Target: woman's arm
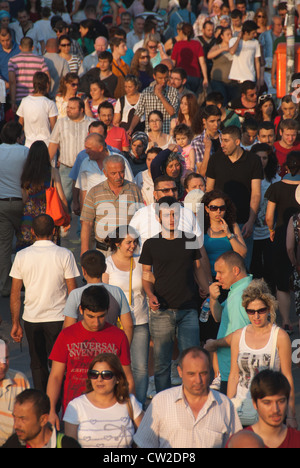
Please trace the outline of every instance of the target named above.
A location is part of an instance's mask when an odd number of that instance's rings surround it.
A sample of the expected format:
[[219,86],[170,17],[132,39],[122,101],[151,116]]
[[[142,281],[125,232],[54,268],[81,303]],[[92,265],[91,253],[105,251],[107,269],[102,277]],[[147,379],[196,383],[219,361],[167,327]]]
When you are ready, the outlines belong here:
[[65,435],[66,435],[73,438],[73,439],[78,440],[78,425],[75,425],[65,421],[64,424],[64,431]]
[[265,220],[270,232],[270,239],[272,243],[274,240],[275,235],[274,222],[276,206],[276,203],[269,201],[268,201],[265,218]]
[[52,175],[54,182],[54,184],[56,188],[61,201],[64,209],[67,214],[68,212],[68,205],[63,189],[59,172],[57,169],[58,168],[52,168]]
[[231,365],[230,372],[228,380],[227,393],[228,398],[232,398],[236,396],[238,381],[239,383],[239,369],[237,361],[238,356],[239,352],[239,345],[241,333],[241,330],[237,330],[237,331],[233,333],[231,343]]
[[288,335],[284,330],[280,329],[278,334],[277,343],[278,354],[280,359],[280,365],[282,374],[286,377],[289,382],[291,389],[288,408],[287,421],[288,426],[296,428],[297,426],[295,406],[295,394],[294,383],[292,373],[292,352],[291,341]]

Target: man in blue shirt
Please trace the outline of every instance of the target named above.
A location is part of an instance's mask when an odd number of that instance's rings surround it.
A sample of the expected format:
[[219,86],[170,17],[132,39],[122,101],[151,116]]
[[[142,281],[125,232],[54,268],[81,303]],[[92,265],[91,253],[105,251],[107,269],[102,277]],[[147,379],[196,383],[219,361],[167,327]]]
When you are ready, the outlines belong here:
[[[211,352],[217,352],[218,363],[221,380],[221,384],[220,391],[225,394],[227,393],[227,384],[230,371],[231,361],[230,340],[229,335],[238,329],[242,328],[250,323],[248,316],[242,304],[242,296],[244,291],[248,286],[252,280],[252,275],[248,275],[246,269],[243,258],[237,253],[233,251],[228,251],[220,256],[215,263],[216,281],[210,285],[210,310],[215,321],[220,323],[218,334],[216,340],[208,340],[205,345],[205,349]],[[227,298],[221,305],[219,301],[221,288],[229,291]]]
[[0,33],[0,71],[1,69],[0,77],[4,80],[6,84],[6,88],[8,89],[8,81],[9,83],[8,74],[8,62],[10,58],[20,53],[20,49],[18,44],[12,40],[11,32],[9,29],[1,28]]
[[179,0],[179,9],[175,11],[171,14],[169,24],[173,30],[174,38],[177,34],[177,24],[184,22],[187,23],[192,24],[196,21],[196,17],[194,13],[192,12],[189,4],[189,0]]

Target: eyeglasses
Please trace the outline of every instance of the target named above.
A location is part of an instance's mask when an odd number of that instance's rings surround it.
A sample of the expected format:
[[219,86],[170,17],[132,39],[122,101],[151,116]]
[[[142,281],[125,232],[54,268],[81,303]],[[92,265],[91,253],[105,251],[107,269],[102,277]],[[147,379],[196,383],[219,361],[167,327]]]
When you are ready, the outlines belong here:
[[149,55],[142,56],[141,54],[140,59],[149,59],[150,58]]
[[68,47],[72,45],[69,43],[65,44],[60,44],[61,47]]
[[265,307],[257,310],[250,309],[246,309],[247,314],[250,315],[255,315],[256,312],[258,315],[265,314],[267,313],[269,309],[267,308],[269,307]]
[[166,193],[170,191],[172,191],[174,193],[178,191],[177,187],[173,187],[175,188],[169,188],[159,189],[158,187],[157,191],[161,191],[162,193]]
[[149,123],[158,123],[163,121],[161,119],[157,119],[155,120],[149,120]]
[[151,49],[155,49],[159,46],[156,45],[152,46],[148,45],[148,48]]
[[79,83],[72,83],[70,84],[72,88],[73,86],[74,88],[79,86]]
[[266,18],[266,16],[261,14],[257,15],[257,18]]
[[219,210],[221,211],[225,211],[226,209],[226,205],[217,206],[215,205],[212,205],[208,206],[209,210],[213,212],[215,212]]
[[100,375],[103,380],[110,380],[114,377],[114,373],[112,371],[108,370],[100,371],[102,372],[95,370],[89,370],[87,374],[89,380],[97,380]]
[[273,98],[272,94],[264,94],[258,97],[258,102],[263,102],[268,99],[272,99]]

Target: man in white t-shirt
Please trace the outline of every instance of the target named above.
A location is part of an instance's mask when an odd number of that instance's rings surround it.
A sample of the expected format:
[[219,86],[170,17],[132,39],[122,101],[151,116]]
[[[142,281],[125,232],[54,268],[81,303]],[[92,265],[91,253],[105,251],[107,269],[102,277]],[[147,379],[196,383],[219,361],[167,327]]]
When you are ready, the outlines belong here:
[[243,23],[242,31],[240,36],[231,38],[229,44],[230,52],[233,56],[233,59],[229,76],[229,79],[241,82],[248,80],[259,83],[262,75],[261,70],[260,59],[261,55],[260,46],[258,40],[256,39],[258,26],[254,21],[248,20]]
[[17,252],[10,274],[12,278],[12,284],[10,300],[10,305],[12,320],[11,336],[15,342],[21,342],[23,337],[23,330],[20,322],[21,300],[21,289],[24,284],[25,290],[24,310],[22,318],[29,348],[33,381],[35,388],[45,392],[49,375],[48,358],[54,343],[63,326],[64,317],[63,313],[68,294],[76,287],[76,277],[80,276],[73,253],[67,249],[56,245],[52,241],[54,230],[54,223],[52,218],[45,213],[34,218],[32,225],[32,229],[36,237],[35,243],[29,247]]
[[48,147],[50,136],[57,120],[58,112],[55,102],[46,97],[46,95],[50,89],[50,81],[48,75],[43,72],[36,72],[33,77],[33,85],[34,89],[33,93],[24,98],[23,98],[17,111],[17,115],[19,116],[19,121],[24,128],[25,138],[25,146],[30,147],[32,143],[38,140],[44,141]]

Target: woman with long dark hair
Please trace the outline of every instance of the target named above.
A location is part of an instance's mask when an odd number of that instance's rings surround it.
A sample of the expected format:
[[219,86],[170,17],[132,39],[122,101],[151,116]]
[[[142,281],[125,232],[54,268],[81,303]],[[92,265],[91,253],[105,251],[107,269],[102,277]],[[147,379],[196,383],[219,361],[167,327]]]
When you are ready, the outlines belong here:
[[139,90],[142,91],[150,85],[150,83],[154,81],[153,74],[153,68],[150,59],[149,51],[145,48],[139,48],[135,53],[132,59],[130,67],[130,74],[135,75],[140,81],[141,85]]
[[118,357],[111,353],[101,353],[93,359],[89,366],[85,393],[71,401],[68,405],[64,415],[65,433],[79,441],[82,448],[127,448],[131,447],[135,430],[139,425],[143,416],[143,412],[139,404],[134,395],[129,394],[128,384],[122,366]]
[[[46,213],[46,189],[49,188],[52,181],[57,190],[61,201],[66,212],[68,212],[67,202],[62,187],[58,169],[51,167],[47,145],[42,141],[35,141],[31,146],[22,172],[21,179],[22,196],[24,204],[23,214],[20,229],[17,235],[17,240],[16,249],[20,250],[33,244],[35,239],[31,229],[33,219],[38,215]],[[56,228],[56,232],[53,241],[58,244],[59,242],[59,228]]]

